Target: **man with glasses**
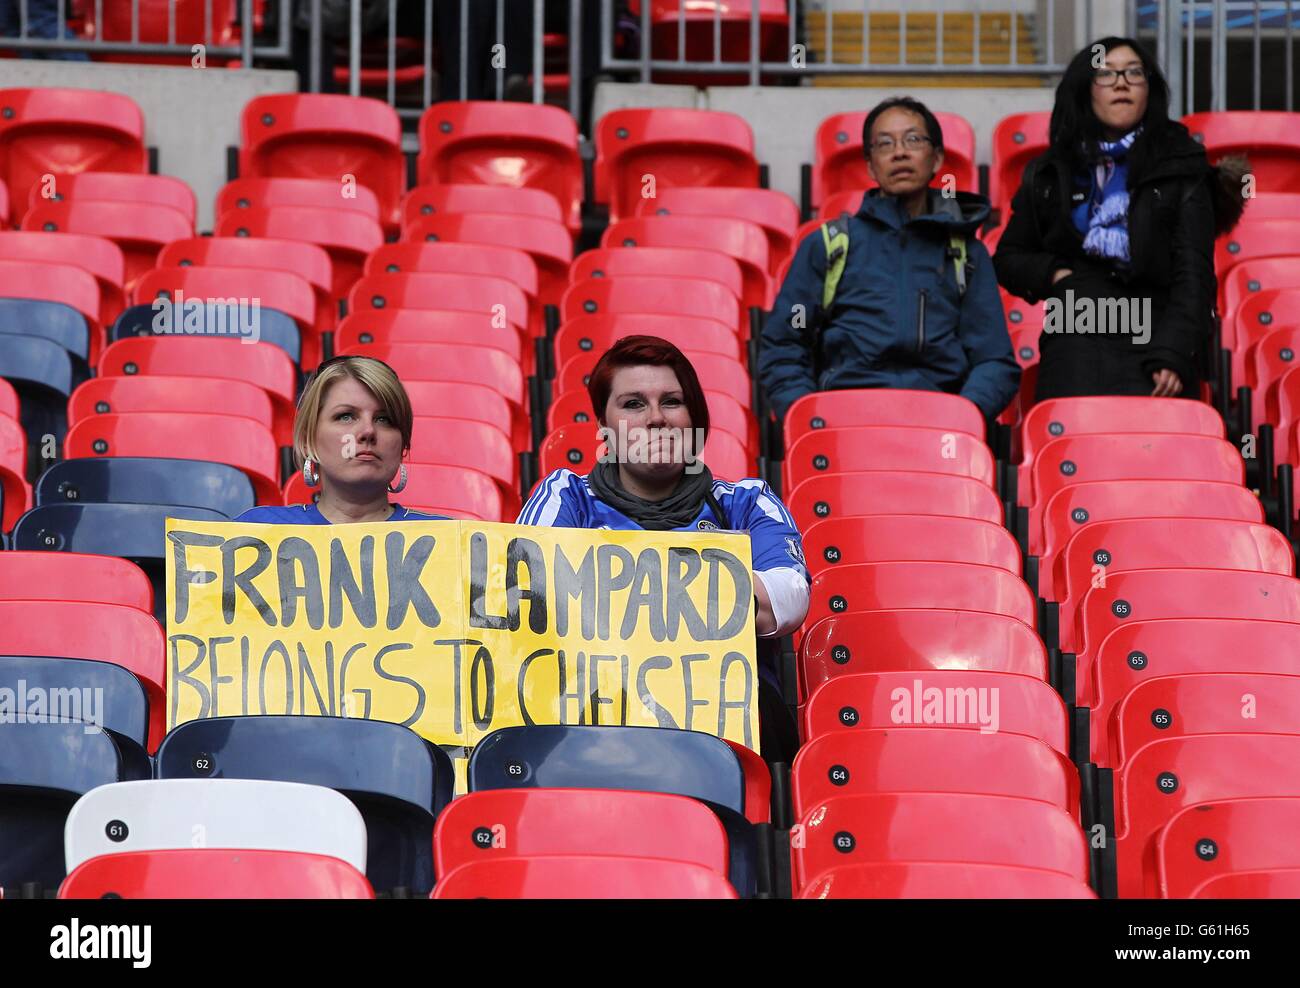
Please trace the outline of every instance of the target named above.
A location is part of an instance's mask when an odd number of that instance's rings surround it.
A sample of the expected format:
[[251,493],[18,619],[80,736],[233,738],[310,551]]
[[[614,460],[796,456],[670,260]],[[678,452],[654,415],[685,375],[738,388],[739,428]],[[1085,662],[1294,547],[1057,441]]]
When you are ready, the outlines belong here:
[[943,391],[968,397],[990,419],[998,415],[1016,393],[1021,371],[1014,358],[988,250],[973,236],[990,214],[988,200],[977,194],[930,186],[944,161],[942,130],[935,116],[921,102],[905,97],[882,101],[866,117],[862,139],[870,173],[879,186],[867,193],[855,215],[846,214],[807,237],[799,247],[763,332],[759,364],[760,378],[780,422],[795,399],[819,390],[883,387]]

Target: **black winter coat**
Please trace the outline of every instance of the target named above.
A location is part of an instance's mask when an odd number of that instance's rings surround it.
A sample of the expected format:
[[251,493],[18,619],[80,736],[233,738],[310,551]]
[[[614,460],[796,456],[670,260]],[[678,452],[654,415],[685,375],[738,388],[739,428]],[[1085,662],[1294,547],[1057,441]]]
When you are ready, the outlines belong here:
[[[1125,337],[1080,337],[1058,351],[1076,362],[1082,353],[1094,353],[1113,367],[1118,359],[1128,368],[1128,381],[1167,368],[1181,376],[1186,396],[1197,378],[1198,353],[1209,345],[1217,287],[1213,263],[1216,194],[1215,175],[1202,146],[1193,140],[1184,126],[1173,122],[1146,156],[1143,167],[1132,154],[1128,173],[1130,265],[1126,271],[1112,261],[1084,254],[1083,239],[1070,216],[1078,190],[1071,166],[1052,149],[1029,163],[1012,203],[1011,218],[997,246],[994,264],[999,282],[1007,291],[1032,303],[1052,298],[1062,300],[1071,288],[1075,297],[1151,299],[1150,341],[1142,346]],[[1053,381],[1068,383],[1070,368],[1054,368]],[[1052,286],[1052,274],[1063,267],[1075,273]],[[1039,347],[1046,365],[1052,342],[1045,333]]]

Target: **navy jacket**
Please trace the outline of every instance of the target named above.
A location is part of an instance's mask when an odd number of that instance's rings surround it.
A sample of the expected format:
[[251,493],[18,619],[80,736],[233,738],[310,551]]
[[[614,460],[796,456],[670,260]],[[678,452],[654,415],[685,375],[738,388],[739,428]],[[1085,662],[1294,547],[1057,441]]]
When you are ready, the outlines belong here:
[[[780,419],[795,400],[813,391],[852,388],[900,388],[958,393],[972,401],[989,417],[999,414],[1017,392],[1021,371],[1014,358],[992,264],[986,248],[972,236],[990,213],[986,198],[963,192],[948,200],[933,191],[928,212],[909,218],[898,201],[871,191],[849,223],[850,251],[832,308],[825,318],[820,378],[814,379],[814,318],[821,305],[827,258],[821,230],[814,231],[801,242],[763,331],[759,363],[761,382]],[[946,253],[954,232],[968,238],[967,293],[960,295],[953,261]]]

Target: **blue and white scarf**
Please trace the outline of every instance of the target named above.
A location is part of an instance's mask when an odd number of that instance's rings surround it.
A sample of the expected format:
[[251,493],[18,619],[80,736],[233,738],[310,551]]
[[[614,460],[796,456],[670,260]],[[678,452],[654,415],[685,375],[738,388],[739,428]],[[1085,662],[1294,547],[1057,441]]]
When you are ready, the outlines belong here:
[[1114,142],[1099,142],[1100,159],[1094,167],[1091,200],[1088,205],[1087,222],[1088,226],[1083,246],[1087,254],[1106,258],[1126,264],[1131,260],[1127,224],[1129,201],[1127,186],[1127,154],[1143,128],[1139,127]]

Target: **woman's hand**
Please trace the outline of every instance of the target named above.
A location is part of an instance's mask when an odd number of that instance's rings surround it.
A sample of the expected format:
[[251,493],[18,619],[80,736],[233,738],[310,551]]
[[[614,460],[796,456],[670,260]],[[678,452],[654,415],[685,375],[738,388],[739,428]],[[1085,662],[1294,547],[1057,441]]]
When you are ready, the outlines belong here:
[[1054,285],[1063,279],[1074,273],[1071,269],[1057,269],[1053,274],[1051,283]]
[[1179,376],[1173,371],[1166,368],[1151,375],[1155,385],[1152,396],[1158,397],[1174,397],[1182,393],[1183,386]]

